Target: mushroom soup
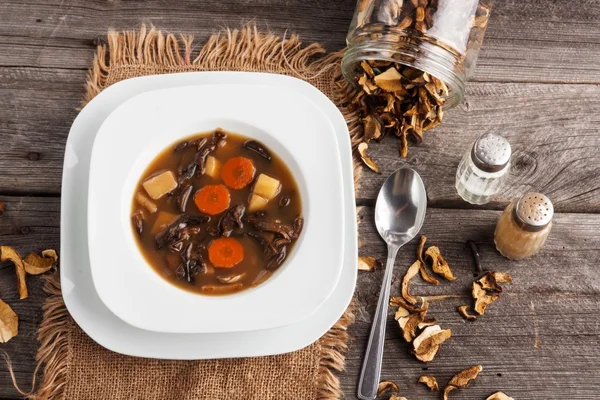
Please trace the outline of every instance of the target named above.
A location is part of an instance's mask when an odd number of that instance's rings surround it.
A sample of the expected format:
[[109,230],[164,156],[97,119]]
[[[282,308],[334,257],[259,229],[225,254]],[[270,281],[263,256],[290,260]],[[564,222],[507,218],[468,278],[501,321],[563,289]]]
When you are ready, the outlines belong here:
[[135,190],[132,208],[132,223],[139,249],[150,266],[161,276],[174,285],[196,293],[213,295],[234,293],[264,282],[283,264],[301,233],[303,223],[301,201],[297,185],[289,169],[279,157],[261,143],[246,137],[217,129],[213,132],[195,135],[166,149],[155,158],[143,174]]

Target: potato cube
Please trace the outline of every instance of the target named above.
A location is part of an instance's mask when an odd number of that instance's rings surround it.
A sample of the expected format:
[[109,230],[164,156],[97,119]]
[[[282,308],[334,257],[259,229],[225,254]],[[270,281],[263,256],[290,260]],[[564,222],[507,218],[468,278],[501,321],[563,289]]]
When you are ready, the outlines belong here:
[[167,226],[173,222],[179,216],[170,212],[160,211],[157,216],[151,230],[151,234],[156,234],[163,230]]
[[135,195],[135,199],[137,203],[147,209],[149,213],[155,213],[157,210],[157,206],[145,195],[141,192],[139,192]]
[[268,200],[262,197],[255,194],[251,194],[249,201],[248,212],[252,212],[264,209],[268,202]]
[[159,199],[168,193],[174,190],[177,186],[177,182],[174,174],[170,171],[166,171],[148,179],[142,184],[144,188],[150,197],[155,200]]
[[266,199],[267,200],[271,200],[280,193],[281,187],[280,182],[276,179],[264,174],[260,174],[253,189],[253,193]]
[[215,179],[219,177],[220,163],[217,159],[211,156],[208,156],[206,162],[206,175],[210,176]]

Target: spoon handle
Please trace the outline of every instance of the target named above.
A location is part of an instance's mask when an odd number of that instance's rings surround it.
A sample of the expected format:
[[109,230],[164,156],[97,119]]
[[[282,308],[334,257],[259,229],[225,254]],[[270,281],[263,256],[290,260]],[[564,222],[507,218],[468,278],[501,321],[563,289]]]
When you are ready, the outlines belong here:
[[378,385],[380,378],[384,346],[387,315],[390,293],[391,280],[393,273],[393,269],[395,260],[399,247],[394,245],[388,245],[388,257],[382,286],[365,354],[360,377],[358,389],[358,398],[362,400],[372,400],[376,398]]

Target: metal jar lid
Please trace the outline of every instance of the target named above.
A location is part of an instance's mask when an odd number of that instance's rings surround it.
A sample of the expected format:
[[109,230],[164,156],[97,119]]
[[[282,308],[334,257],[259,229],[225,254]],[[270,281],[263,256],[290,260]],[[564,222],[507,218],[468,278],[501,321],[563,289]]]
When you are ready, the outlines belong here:
[[515,221],[524,229],[530,231],[539,231],[545,228],[551,221],[553,217],[553,205],[548,197],[540,193],[531,192],[525,194],[518,200],[514,209]]
[[494,133],[485,133],[478,138],[474,144],[472,149],[471,156],[473,163],[480,169],[486,172],[498,172],[505,168],[509,163],[511,155],[511,147],[507,140],[503,137]]

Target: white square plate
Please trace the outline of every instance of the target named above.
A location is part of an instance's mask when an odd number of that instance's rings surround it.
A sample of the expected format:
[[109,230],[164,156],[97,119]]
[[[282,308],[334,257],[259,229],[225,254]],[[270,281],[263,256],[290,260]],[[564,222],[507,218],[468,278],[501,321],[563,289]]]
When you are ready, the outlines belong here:
[[[167,359],[206,359],[263,356],[295,351],[309,345],[326,333],[345,311],[351,300],[356,283],[358,254],[352,159],[349,134],[343,117],[327,97],[306,82],[281,75],[235,72],[195,72],[142,77],[122,81],[104,90],[81,111],[72,125],[66,145],[61,202],[61,283],[65,304],[71,315],[84,332],[100,345],[110,350],[132,356]],[[148,331],[131,326],[117,317],[103,304],[94,288],[89,261],[87,229],[88,183],[92,144],[99,128],[106,117],[123,102],[135,95],[152,90],[184,86],[216,83],[221,84],[244,83],[268,84],[293,90],[312,98],[329,117],[334,125],[342,162],[344,201],[345,239],[343,266],[338,285],[322,307],[302,322],[286,326],[259,331],[210,334],[173,334]]]
[[[342,266],[344,225],[341,162],[334,128],[328,118],[311,99],[293,91],[268,85],[232,84],[228,85],[201,85],[152,91],[135,96],[121,105],[107,117],[97,134],[92,151],[88,201],[88,238],[93,281],[100,298],[111,311],[126,322],[138,328],[160,332],[196,333],[248,331],[287,325],[303,320],[318,309],[332,293],[338,282]],[[211,131],[218,127],[256,139],[278,154],[290,169],[298,184],[301,196],[304,225],[301,235],[288,258],[269,280],[258,286],[235,294],[223,296],[206,296],[183,290],[169,283],[148,265],[137,246],[131,222],[131,206],[137,184],[145,169],[160,152],[194,133]]]

